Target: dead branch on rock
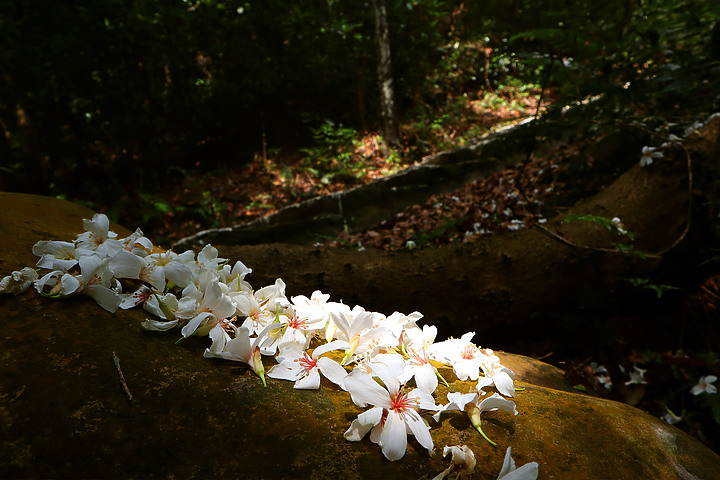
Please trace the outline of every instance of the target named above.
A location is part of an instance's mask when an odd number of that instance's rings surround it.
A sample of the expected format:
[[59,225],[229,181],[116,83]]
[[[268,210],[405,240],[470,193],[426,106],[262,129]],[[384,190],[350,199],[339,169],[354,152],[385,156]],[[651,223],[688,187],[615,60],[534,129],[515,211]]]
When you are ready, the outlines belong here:
[[112,352],[113,362],[117,371],[123,391],[129,401],[132,401],[133,397],[129,389],[124,376],[121,368],[119,359],[114,351]]

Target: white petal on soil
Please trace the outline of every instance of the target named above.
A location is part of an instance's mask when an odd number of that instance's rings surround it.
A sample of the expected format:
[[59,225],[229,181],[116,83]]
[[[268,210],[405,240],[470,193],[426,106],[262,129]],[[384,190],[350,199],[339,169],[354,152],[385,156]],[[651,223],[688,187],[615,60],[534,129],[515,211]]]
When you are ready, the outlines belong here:
[[374,407],[360,414],[351,424],[351,425],[344,435],[348,441],[360,441],[373,427],[381,422],[383,410],[382,408]]
[[391,410],[388,413],[380,438],[380,441],[383,453],[388,460],[392,461],[396,461],[400,459],[405,455],[407,447],[407,436],[406,423],[398,412]]

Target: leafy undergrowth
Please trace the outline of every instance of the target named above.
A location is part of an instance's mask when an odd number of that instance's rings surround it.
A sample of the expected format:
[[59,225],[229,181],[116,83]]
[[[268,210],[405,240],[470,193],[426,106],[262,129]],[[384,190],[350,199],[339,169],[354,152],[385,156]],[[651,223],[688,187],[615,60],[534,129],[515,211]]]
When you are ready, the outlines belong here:
[[[439,112],[424,108],[415,113],[413,122],[401,126],[402,146],[397,149],[388,148],[379,132],[360,133],[328,121],[314,132],[315,146],[298,151],[271,151],[256,155],[253,161],[240,168],[227,168],[204,173],[186,172],[173,188],[157,195],[141,197],[142,204],[132,211],[145,213],[141,219],[122,219],[127,224],[140,223],[146,226],[144,230],[161,243],[169,244],[204,229],[238,225],[273,213],[282,208],[316,196],[337,192],[365,184],[421,161],[425,156],[461,146],[498,127],[511,125],[536,113],[540,91],[538,87],[511,85],[488,92],[479,91],[472,95],[449,99]],[[417,232],[432,226],[427,221],[418,219]],[[398,244],[397,239],[388,244]]]

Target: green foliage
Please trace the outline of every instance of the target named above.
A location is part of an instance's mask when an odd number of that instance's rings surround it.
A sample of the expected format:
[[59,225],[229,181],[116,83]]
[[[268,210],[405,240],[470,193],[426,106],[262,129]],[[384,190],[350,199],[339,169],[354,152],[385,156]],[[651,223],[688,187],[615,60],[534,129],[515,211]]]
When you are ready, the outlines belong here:
[[633,254],[643,259],[653,255],[646,252],[636,249],[634,245],[634,233],[625,229],[621,221],[617,218],[609,219],[605,217],[588,214],[572,214],[563,219],[561,223],[566,223],[580,221],[594,223],[601,226],[610,233],[627,239],[630,243],[611,242],[611,245],[616,252],[624,254]]
[[609,219],[601,216],[597,216],[589,214],[572,214],[563,219],[561,223],[566,223],[579,221],[595,223],[601,226],[611,233],[621,236],[626,236],[630,241],[634,240],[634,233],[624,230],[620,221],[616,219]]
[[304,162],[307,172],[320,180],[322,184],[329,184],[335,176],[349,176],[357,178],[364,176],[362,159],[354,153],[354,149],[357,145],[357,131],[351,128],[346,128],[341,124],[337,125],[330,121],[326,121],[322,126],[313,131],[313,135],[316,144],[315,148],[300,150],[306,155]]
[[626,281],[635,287],[647,289],[652,291],[656,294],[658,299],[661,299],[663,295],[666,291],[676,290],[680,290],[680,288],[675,286],[660,284],[651,283],[650,279],[644,278],[625,278]]

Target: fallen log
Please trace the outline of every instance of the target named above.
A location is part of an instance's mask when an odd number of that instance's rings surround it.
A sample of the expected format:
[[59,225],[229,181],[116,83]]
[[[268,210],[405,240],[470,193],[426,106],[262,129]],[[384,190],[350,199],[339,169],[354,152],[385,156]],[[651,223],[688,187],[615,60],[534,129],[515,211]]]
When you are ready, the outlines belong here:
[[[579,290],[611,291],[626,277],[650,277],[664,256],[682,249],[691,249],[702,226],[690,224],[690,216],[705,200],[697,197],[691,206],[691,161],[705,165],[717,158],[720,118],[715,118],[684,147],[677,147],[663,159],[648,167],[634,166],[596,196],[581,201],[540,228],[496,234],[474,243],[414,251],[355,251],[285,244],[248,245],[217,245],[223,256],[241,260],[253,269],[253,285],[266,285],[281,277],[287,284],[289,291],[308,294],[317,288],[350,305],[359,304],[382,313],[419,311],[448,334],[457,334],[474,329],[491,343],[502,343],[521,334],[533,336],[544,330],[548,314],[574,302]],[[652,254],[644,257],[618,252],[612,245],[618,238],[596,224],[585,222],[561,223],[571,214],[588,214],[606,218],[619,217],[627,230],[635,233],[634,250]]]

